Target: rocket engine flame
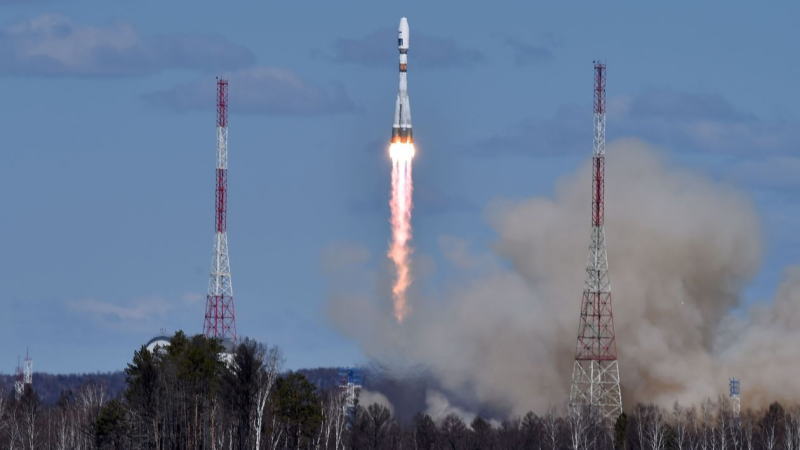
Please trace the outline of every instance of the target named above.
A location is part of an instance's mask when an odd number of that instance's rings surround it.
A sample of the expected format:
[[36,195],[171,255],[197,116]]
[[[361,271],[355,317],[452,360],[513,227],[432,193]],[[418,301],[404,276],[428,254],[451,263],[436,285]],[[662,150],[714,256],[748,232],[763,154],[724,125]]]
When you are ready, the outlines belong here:
[[407,290],[411,283],[410,259],[412,251],[410,241],[412,236],[411,217],[413,206],[412,196],[413,192],[412,163],[415,153],[414,143],[405,143],[395,142],[390,145],[389,152],[392,164],[391,196],[390,200],[392,239],[387,255],[392,261],[396,270],[395,279],[392,289],[394,316],[398,322],[402,322],[409,312],[407,300]]

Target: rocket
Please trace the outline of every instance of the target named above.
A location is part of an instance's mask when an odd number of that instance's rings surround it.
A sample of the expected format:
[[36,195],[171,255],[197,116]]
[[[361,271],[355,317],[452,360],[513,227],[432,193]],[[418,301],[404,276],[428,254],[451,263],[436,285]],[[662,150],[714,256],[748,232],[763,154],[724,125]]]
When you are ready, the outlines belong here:
[[392,131],[392,143],[413,143],[410,102],[407,90],[407,55],[409,47],[409,27],[406,17],[402,17],[400,21],[398,32],[399,68],[399,89],[396,102],[394,121]]

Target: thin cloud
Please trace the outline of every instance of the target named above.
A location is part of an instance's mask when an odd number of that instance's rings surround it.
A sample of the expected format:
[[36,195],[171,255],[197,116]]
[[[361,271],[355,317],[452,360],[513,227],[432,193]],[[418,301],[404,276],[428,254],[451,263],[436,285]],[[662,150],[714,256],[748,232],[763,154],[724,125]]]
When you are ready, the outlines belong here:
[[586,111],[575,106],[571,105],[558,108],[552,117],[544,119],[528,119],[518,124],[510,130],[495,133],[466,146],[467,152],[477,156],[495,156],[499,154],[527,154],[541,156],[545,155],[550,156],[567,153],[573,153],[587,149],[587,141],[591,146],[591,123],[587,119]]
[[55,14],[47,14],[0,28],[0,75],[64,76],[129,76],[150,74],[169,69],[222,70],[243,67],[253,63],[254,57],[250,50],[213,34],[171,34],[144,36],[131,24],[119,23],[97,26],[76,23],[66,16]]
[[[230,82],[229,88],[230,108],[237,113],[275,115],[301,116],[343,113],[356,111],[355,105],[341,85],[321,86],[303,79],[293,72],[285,69],[268,67],[256,67],[232,72],[224,75]],[[180,84],[164,90],[145,94],[142,98],[150,104],[182,112],[215,108],[213,78],[208,77],[202,80]]]
[[206,299],[206,295],[201,293],[193,292],[187,292],[181,296],[181,300],[189,304],[199,303]]
[[751,159],[745,160],[737,163],[730,169],[729,176],[736,181],[762,188],[780,190],[793,190],[800,187],[800,180],[797,175],[800,171],[800,158],[792,156],[779,155],[774,157]]
[[522,67],[535,65],[539,65],[551,62],[555,59],[555,55],[551,45],[544,45],[534,44],[514,38],[509,37],[504,40],[505,44],[510,47],[513,53],[513,58],[514,64],[518,67]]
[[750,121],[756,119],[754,115],[737,110],[735,106],[719,94],[681,92],[663,88],[661,89],[650,89],[632,98],[627,104],[627,109],[625,102],[619,103],[619,110],[631,116],[667,120],[708,120],[730,122]]
[[[397,31],[390,28],[384,28],[373,32],[359,38],[346,38],[336,39],[330,49],[313,53],[317,56],[339,63],[353,64],[373,68],[393,68],[397,59],[396,36]],[[461,46],[456,40],[412,31],[410,39],[411,45],[409,60],[409,64],[433,69],[464,68],[475,66],[486,60],[485,55],[477,49]]]
[[644,137],[654,143],[688,151],[702,151],[726,154],[778,154],[796,151],[799,135],[797,124],[779,120],[766,120],[740,109],[718,94],[688,93],[665,89],[651,89],[628,99],[621,98],[610,112],[609,120],[617,121],[617,133],[624,135],[635,135]]
[[[632,96],[610,97],[608,104],[608,138],[636,136],[655,144],[688,152],[707,152],[725,154],[785,154],[796,151],[800,135],[797,124],[783,120],[766,120],[737,108],[723,97],[716,94],[690,93],[664,89],[649,89]],[[507,153],[515,154],[550,155],[587,151],[591,144],[591,105],[580,106],[572,105],[559,108],[554,116],[547,118],[529,118],[511,129],[490,135],[468,146],[468,153],[485,156]]]
[[321,263],[323,270],[327,273],[334,273],[338,271],[343,267],[350,267],[363,265],[369,261],[371,255],[369,249],[357,243],[336,242],[321,251]]
[[162,299],[154,298],[145,298],[135,300],[126,304],[121,304],[93,299],[87,299],[69,302],[67,304],[69,308],[75,311],[89,314],[98,320],[117,323],[124,322],[143,322],[154,319],[159,319],[165,317],[168,312],[173,309],[172,305]]

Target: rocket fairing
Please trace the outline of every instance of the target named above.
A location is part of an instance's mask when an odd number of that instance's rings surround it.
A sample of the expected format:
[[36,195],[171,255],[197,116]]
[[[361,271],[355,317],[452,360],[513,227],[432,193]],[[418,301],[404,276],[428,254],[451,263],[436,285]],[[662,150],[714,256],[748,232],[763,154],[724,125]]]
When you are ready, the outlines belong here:
[[398,32],[399,70],[399,89],[397,97],[392,134],[392,143],[413,143],[413,137],[411,119],[410,101],[407,90],[407,55],[409,47],[409,28],[407,19],[404,16],[400,21]]

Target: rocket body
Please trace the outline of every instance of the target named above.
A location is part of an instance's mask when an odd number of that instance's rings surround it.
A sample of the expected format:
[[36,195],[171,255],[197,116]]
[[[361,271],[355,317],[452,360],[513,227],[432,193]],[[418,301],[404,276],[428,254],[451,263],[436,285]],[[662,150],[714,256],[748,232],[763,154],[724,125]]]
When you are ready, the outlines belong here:
[[413,143],[410,102],[407,90],[407,61],[409,45],[409,28],[407,19],[403,17],[400,22],[398,32],[399,68],[399,88],[396,103],[391,143]]

